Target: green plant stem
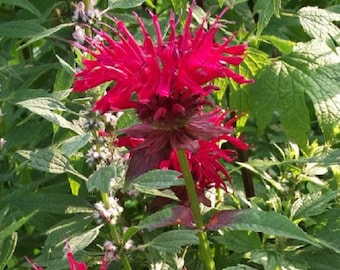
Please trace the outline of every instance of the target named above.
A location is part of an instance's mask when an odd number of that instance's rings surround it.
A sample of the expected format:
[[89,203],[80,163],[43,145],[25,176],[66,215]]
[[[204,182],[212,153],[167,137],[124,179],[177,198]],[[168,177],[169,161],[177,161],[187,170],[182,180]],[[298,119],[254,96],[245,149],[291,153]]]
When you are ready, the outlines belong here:
[[189,166],[187,158],[184,150],[178,150],[177,153],[179,161],[186,187],[191,210],[193,214],[197,229],[198,229],[199,244],[200,256],[206,270],[215,270],[215,263],[213,259],[212,254],[208,241],[207,234],[204,230],[204,224],[200,209],[199,202],[191,172]]
[[[115,225],[110,223],[108,223],[111,237],[116,245],[121,246],[121,241]],[[125,270],[132,270],[132,269],[126,255],[122,252],[120,254],[120,259],[123,266]],[[103,192],[101,192],[101,197],[105,207],[108,209],[110,207],[109,204],[109,197],[107,193]],[[122,246],[121,248],[123,248]]]

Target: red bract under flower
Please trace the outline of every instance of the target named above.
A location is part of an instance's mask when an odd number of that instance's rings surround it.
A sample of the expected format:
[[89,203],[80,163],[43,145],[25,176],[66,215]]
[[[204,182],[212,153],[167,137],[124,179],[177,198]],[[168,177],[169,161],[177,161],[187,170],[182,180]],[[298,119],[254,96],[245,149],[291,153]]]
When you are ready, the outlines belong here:
[[189,99],[193,96],[204,97],[217,88],[208,83],[214,79],[220,77],[224,78],[228,77],[239,83],[246,83],[251,81],[232,71],[230,66],[242,63],[247,44],[232,46],[230,44],[232,38],[227,38],[221,43],[215,42],[215,35],[219,27],[218,21],[222,14],[216,19],[215,23],[210,26],[208,31],[204,29],[204,21],[194,33],[189,30],[192,22],[192,10],[190,7],[183,33],[176,34],[176,25],[173,13],[169,19],[170,33],[167,40],[163,40],[159,21],[157,15],[151,15],[158,42],[154,43],[142,20],[136,15],[144,39],[142,43],[138,43],[121,20],[114,19],[115,27],[113,31],[118,39],[116,40],[103,31],[96,32],[103,39],[100,41],[87,37],[87,42],[91,45],[92,49],[81,48],[90,53],[92,58],[83,60],[84,69],[77,73],[73,91],[84,91],[106,82],[114,82],[114,84],[96,104],[94,109],[103,113],[109,110],[117,110],[129,108],[137,108],[139,104],[146,104],[154,97],[179,99],[184,100]]

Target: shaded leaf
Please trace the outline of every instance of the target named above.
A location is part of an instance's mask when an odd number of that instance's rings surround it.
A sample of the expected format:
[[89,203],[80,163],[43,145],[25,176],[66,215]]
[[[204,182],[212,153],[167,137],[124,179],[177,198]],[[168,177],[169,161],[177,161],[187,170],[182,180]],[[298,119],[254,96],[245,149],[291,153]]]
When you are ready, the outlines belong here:
[[124,9],[136,7],[142,5],[144,2],[144,0],[109,0],[108,3],[108,7],[111,8],[119,8]]
[[254,8],[254,14],[258,13],[259,21],[258,19],[257,28],[257,35],[259,36],[268,24],[272,16],[275,14],[276,17],[279,17],[279,12],[281,5],[281,0],[269,0],[271,1],[265,0],[258,0],[255,5]]
[[142,229],[155,230],[153,229],[174,225],[183,225],[189,228],[194,228],[194,221],[192,213],[189,208],[184,206],[179,205],[173,207],[167,208],[157,212],[149,216],[144,219],[138,224],[137,228]]
[[160,251],[167,252],[176,252],[180,251],[182,246],[191,245],[197,245],[199,241],[198,237],[194,234],[197,232],[190,230],[176,230],[174,231],[169,231],[161,234],[153,239],[152,240],[151,242],[147,243],[147,246],[150,246],[150,248],[156,249]]
[[157,170],[152,170],[146,173],[145,173],[134,180],[133,185],[136,188],[157,189],[163,189],[175,186],[180,186],[184,184],[183,180],[179,179],[180,174],[181,175],[178,171],[170,170],[161,170],[155,169]]
[[64,28],[73,26],[75,24],[73,23],[66,23],[64,24],[60,24],[55,27],[48,29],[45,30],[37,34],[33,35],[33,37],[25,43],[19,47],[18,48],[19,50],[24,48],[37,41],[46,37],[50,36],[56,32]]
[[93,213],[93,208],[85,199],[80,197],[67,194],[61,194],[39,193],[34,192],[30,193],[27,193],[24,197],[20,198],[15,197],[15,198],[11,200],[11,203],[25,212],[31,212],[35,210],[41,212],[45,212],[57,214],[92,213]]
[[13,232],[11,235],[3,239],[0,239],[0,270],[7,269],[6,266],[9,261],[11,258],[15,250],[17,244],[18,236],[16,232]]
[[73,235],[82,233],[87,227],[91,224],[92,220],[91,216],[87,215],[79,214],[72,217],[61,221],[51,228],[46,232],[47,237],[44,244],[44,249],[59,245],[64,246],[65,242],[65,239],[67,239]]
[[317,215],[319,215],[327,211],[327,210],[330,206],[330,202],[338,197],[340,193],[339,193],[338,189],[334,191],[330,191],[323,194],[319,193],[313,194],[306,194],[301,197],[294,202],[291,208],[291,215],[294,219],[305,218]]
[[16,21],[11,21],[0,23],[0,36],[4,37],[15,38],[29,38],[45,30],[45,28],[41,26],[41,25],[34,21],[24,20],[18,20]]
[[257,250],[261,248],[261,241],[259,236],[258,233],[246,231],[225,231],[227,232],[223,232],[223,235],[217,236],[212,237],[213,240],[229,249],[239,253],[249,252],[255,250]]
[[13,233],[23,225],[38,212],[38,210],[34,210],[34,211],[27,215],[14,222],[10,225],[0,231],[0,241],[2,241],[8,237],[12,235],[13,237]]
[[42,16],[41,15],[40,11],[28,0],[0,0],[0,4],[7,4],[17,6],[22,8],[30,12],[38,17]]

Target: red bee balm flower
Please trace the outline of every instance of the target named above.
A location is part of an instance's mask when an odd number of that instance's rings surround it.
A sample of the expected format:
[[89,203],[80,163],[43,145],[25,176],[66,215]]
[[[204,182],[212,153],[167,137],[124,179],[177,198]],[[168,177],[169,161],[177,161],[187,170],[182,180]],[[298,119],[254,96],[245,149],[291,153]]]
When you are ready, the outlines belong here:
[[135,14],[144,38],[144,42],[139,44],[128,30],[123,22],[115,19],[116,28],[112,29],[119,40],[115,40],[103,31],[96,31],[103,41],[86,37],[86,41],[94,48],[90,49],[81,48],[91,53],[91,59],[83,59],[84,69],[76,75],[73,90],[79,92],[84,91],[106,82],[114,81],[114,84],[96,104],[94,109],[103,113],[109,110],[117,110],[129,108],[135,108],[140,104],[146,104],[155,96],[162,98],[189,99],[194,95],[204,97],[216,89],[213,85],[207,84],[212,80],[219,77],[229,77],[239,83],[245,83],[253,81],[231,71],[230,65],[239,65],[242,61],[247,45],[245,44],[230,46],[231,38],[224,39],[223,43],[214,42],[215,34],[220,26],[218,22],[223,12],[209,28],[209,31],[204,29],[203,22],[194,34],[190,31],[190,25],[192,21],[192,11],[190,7],[183,33],[176,35],[176,27],[174,15],[172,14],[169,21],[170,33],[167,40],[163,40],[158,17],[151,14],[154,28],[157,36],[157,45],[152,41],[151,37],[141,19]]
[[[117,145],[131,147],[131,158],[126,178],[131,180],[151,169],[158,168],[161,162],[170,158],[172,152],[178,149],[184,149],[195,155],[199,152],[206,162],[213,160],[207,157],[214,155],[215,164],[211,164],[215,169],[202,166],[209,173],[216,170],[227,177],[227,172],[217,162],[218,157],[228,160],[223,151],[215,151],[218,147],[216,143],[221,139],[233,139],[231,126],[221,126],[221,112],[218,108],[210,112],[204,112],[203,107],[211,104],[206,97],[217,88],[210,82],[216,78],[230,78],[239,83],[247,83],[253,81],[247,79],[231,70],[230,65],[239,65],[243,60],[247,44],[230,46],[231,38],[225,38],[222,43],[215,42],[215,35],[219,27],[219,20],[226,9],[220,14],[207,31],[204,27],[205,21],[193,32],[189,29],[192,22],[192,9],[190,7],[182,34],[176,34],[175,15],[171,14],[169,22],[170,29],[168,38],[163,40],[159,21],[156,15],[151,14],[157,42],[153,42],[149,33],[139,16],[135,14],[143,36],[143,43],[138,43],[126,27],[124,23],[116,19],[114,21],[116,26],[113,30],[118,40],[113,39],[105,31],[96,31],[102,40],[85,38],[92,48],[88,49],[77,45],[92,55],[90,59],[83,59],[84,69],[75,75],[74,91],[84,91],[103,83],[114,81],[113,85],[100,100],[96,102],[94,109],[103,113],[110,110],[119,110],[134,108],[141,122],[131,127],[121,130],[126,135],[118,140]],[[212,154],[203,155],[204,149],[208,149]]]

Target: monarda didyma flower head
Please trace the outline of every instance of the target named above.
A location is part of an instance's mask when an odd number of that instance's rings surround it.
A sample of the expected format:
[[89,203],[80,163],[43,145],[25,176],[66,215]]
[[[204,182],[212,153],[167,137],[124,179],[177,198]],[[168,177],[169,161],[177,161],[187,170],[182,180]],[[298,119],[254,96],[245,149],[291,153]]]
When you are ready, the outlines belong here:
[[[219,21],[224,12],[222,12],[207,31],[204,26],[205,20],[194,32],[189,28],[192,23],[192,8],[189,9],[183,32],[177,34],[174,14],[170,16],[169,24],[170,28],[168,38],[163,39],[158,16],[151,14],[152,20],[156,35],[156,42],[153,41],[140,17],[136,15],[143,37],[143,42],[138,43],[122,21],[114,19],[115,26],[111,28],[116,39],[102,30],[96,32],[100,39],[85,38],[92,48],[86,48],[81,45],[76,45],[91,55],[90,59],[83,59],[84,69],[76,74],[74,86],[74,91],[84,91],[106,82],[115,82],[101,99],[96,102],[94,109],[104,113],[111,110],[116,111],[135,108],[141,123],[121,131],[126,135],[118,140],[117,145],[131,147],[131,158],[127,175],[127,179],[132,179],[149,170],[159,167],[162,161],[169,160],[172,152],[181,149],[187,150],[187,155],[201,153],[203,149],[208,149],[207,144],[211,144],[209,149],[221,139],[226,137],[233,138],[232,127],[216,124],[212,119],[221,117],[219,108],[209,112],[202,109],[207,105],[211,105],[207,98],[210,93],[217,89],[211,82],[217,78],[229,78],[239,83],[247,83],[252,81],[232,71],[231,66],[238,66],[243,60],[247,44],[230,45],[232,38],[226,38],[220,43],[215,41],[215,34],[220,26]],[[213,160],[224,159],[228,161],[223,151],[215,152]],[[223,169],[218,168],[222,175],[227,176]]]

